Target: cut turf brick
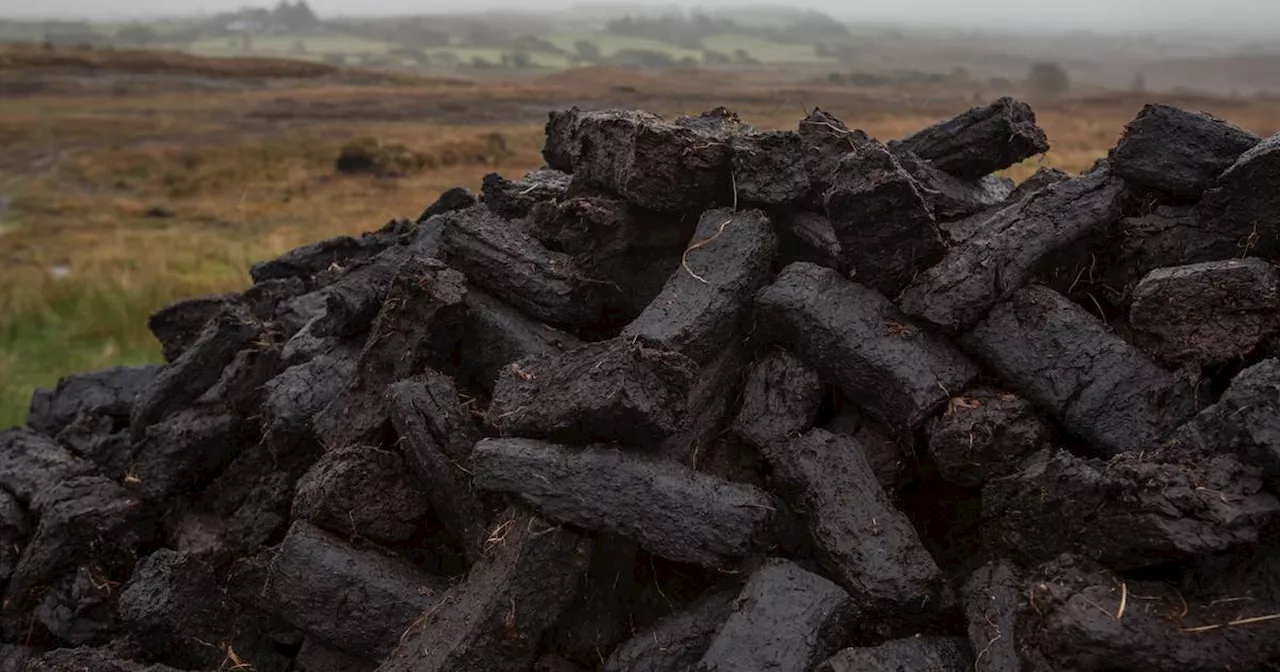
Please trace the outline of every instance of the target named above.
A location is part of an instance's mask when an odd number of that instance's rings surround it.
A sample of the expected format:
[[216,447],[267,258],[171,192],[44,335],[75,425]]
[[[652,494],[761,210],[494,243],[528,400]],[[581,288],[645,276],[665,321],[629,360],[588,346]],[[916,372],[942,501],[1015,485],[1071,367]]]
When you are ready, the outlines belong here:
[[1260,468],[1269,477],[1280,477],[1280,359],[1267,359],[1244,370],[1236,376],[1217,403],[1206,408],[1177,431],[1174,442],[1183,450],[1190,449],[1201,456],[1225,453],[1236,454],[1242,461]]
[[215,668],[225,660],[226,652],[215,644],[225,642],[237,649],[242,656],[246,652],[242,642],[234,642],[238,607],[223,592],[213,566],[196,557],[179,554],[171,550],[162,549],[139,561],[120,595],[120,612],[123,621],[152,655],[165,662],[185,668],[198,669]]
[[636,542],[626,539],[602,535],[596,537],[591,564],[581,578],[580,585],[574,588],[575,599],[565,607],[556,623],[547,633],[544,640],[549,647],[565,658],[594,668],[600,664],[603,653],[612,650],[629,635],[632,625],[631,597],[636,590],[635,573],[639,550]]
[[849,153],[862,146],[876,144],[875,140],[861,130],[851,130],[832,114],[815,107],[798,125],[798,133],[800,137],[810,184],[809,194],[800,205],[819,212],[823,209],[825,196],[837,182],[842,161]]
[[1248,355],[1280,330],[1280,269],[1262,259],[1250,257],[1153,270],[1136,286],[1130,308],[1130,324],[1140,338],[1139,344],[1157,360],[1169,366],[1219,364]]
[[1011,389],[1025,396],[1075,434],[1088,441],[1096,452],[1107,455],[1142,449],[1161,439],[1195,413],[1195,396],[1190,384],[1156,365],[1083,308],[1046,287],[1035,285],[1017,292],[960,340],[965,349],[991,367]]
[[283,537],[289,528],[289,516],[297,482],[321,455],[321,447],[314,439],[302,440],[292,437],[270,442],[264,441],[243,451],[201,495],[199,511],[215,517],[219,521],[214,530],[212,543],[218,552],[242,556],[252,554]]
[[133,444],[127,427],[116,432],[117,419],[95,412],[85,412],[78,415],[74,421],[55,435],[55,440],[76,455],[96,464],[103,474],[115,480],[123,478],[133,457]]
[[727,185],[729,168],[728,135],[720,123],[695,124],[666,121],[654,114],[636,111],[585,111],[575,107],[568,110],[552,112],[548,125],[548,137],[543,153],[551,166],[568,170],[573,173],[575,186],[602,188],[619,195],[637,205],[656,211],[672,212],[695,208],[711,200],[707,197]]
[[783,446],[765,452],[781,493],[793,510],[801,511],[816,548],[818,557],[829,576],[849,592],[852,603],[858,606],[860,617],[878,620],[903,619],[909,622],[914,613],[937,601],[941,576],[938,566],[923,545],[910,520],[893,506],[867,460],[862,447],[853,438],[815,429]]
[[786,267],[772,284],[759,291],[756,298],[756,328],[765,340],[784,344],[885,426],[907,430],[917,427],[944,406],[952,392],[964,389],[978,374],[977,367],[955,347],[914,326],[887,299],[867,287],[847,281],[835,271],[799,261]]
[[198,491],[221,472],[237,455],[242,447],[236,432],[237,417],[231,415],[204,411],[198,408],[191,408],[177,413],[160,422],[148,427],[142,440],[136,445],[133,459],[129,467],[129,473],[141,493],[149,500],[160,500],[185,491]]
[[[88,588],[92,584],[127,577],[135,562],[138,548],[151,541],[153,526],[141,501],[119,485],[99,476],[76,476],[42,489],[31,501],[32,516],[39,520],[5,590],[3,616],[6,635],[29,637],[33,623],[26,616],[28,609],[33,609],[45,628],[62,637],[78,628],[77,619],[92,633],[114,621],[114,595],[105,609],[107,614],[95,609],[76,609],[79,593],[89,592],[101,598],[101,591],[80,591],[75,584]],[[64,589],[45,593],[49,586]]]
[[747,370],[750,354],[748,346],[736,338],[717,356],[701,367],[688,395],[685,412],[676,431],[660,443],[652,453],[663,457],[696,469],[705,451],[723,436]]
[[167,305],[149,316],[147,326],[160,344],[162,356],[166,362],[174,361],[193,345],[199,338],[209,320],[213,319],[235,301],[235,297],[231,295],[213,295],[185,299]]
[[121,658],[113,653],[107,648],[76,647],[59,649],[27,658],[24,663],[25,667],[19,667],[16,672],[179,672],[178,669],[159,664],[145,665]]
[[413,375],[427,366],[438,365],[454,351],[462,330],[463,299],[467,291],[465,277],[436,259],[415,257],[405,262],[391,288],[357,362],[354,374],[345,387],[327,407],[316,416],[314,425],[317,436],[327,448],[332,449],[361,443],[376,442],[379,433],[389,420],[385,399],[388,386]]
[[803,137],[796,131],[775,130],[759,131],[753,129],[734,135],[731,141],[732,182],[737,199],[744,204],[771,205],[782,205],[803,201],[812,190]]
[[970,645],[975,652],[974,669],[986,672],[1024,672],[1019,655],[1017,635],[1018,613],[1025,601],[1022,578],[1011,565],[1002,561],[995,561],[980,567],[969,576],[960,588],[960,592]]
[[947,252],[946,257],[914,279],[901,295],[899,304],[904,312],[933,324],[950,333],[964,332],[981,319],[991,307],[1026,284],[1044,260],[1090,233],[1120,218],[1123,185],[1105,170],[1091,175],[1052,185],[996,213],[982,226],[982,230]]
[[519,180],[509,180],[496,173],[489,173],[482,179],[482,193],[480,199],[492,212],[506,219],[513,220],[528,216],[532,207],[542,202],[563,199],[567,195],[572,175],[552,169],[539,169],[527,173]]
[[296,521],[267,565],[263,583],[253,586],[260,607],[283,618],[298,628],[353,654],[375,658],[386,656],[397,645],[406,629],[430,609],[439,605],[448,587],[447,581],[423,573],[406,561],[375,550],[357,549],[338,537],[302,521]]
[[[235,297],[239,302],[243,303],[252,315],[259,320],[265,322],[272,322],[276,320],[281,306],[309,292],[308,284],[296,277],[269,280],[251,285]],[[279,325],[273,325],[273,329]]]
[[720,587],[711,589],[687,608],[670,615],[617,647],[603,665],[603,672],[686,672],[700,660],[717,631],[733,611],[738,590]]
[[472,488],[470,460],[471,450],[480,437],[469,413],[460,403],[457,391],[450,379],[436,372],[429,373],[397,383],[389,388],[388,400],[392,422],[400,439],[400,450],[438,517],[472,562],[479,560],[484,539],[487,535],[488,511]]
[[1011,166],[1033,156],[1047,152],[1049,148],[1046,133],[1037,125],[1035,114],[1027,104],[1008,97],[1002,97],[989,105],[973,108],[960,115],[920,131],[902,140],[889,143],[891,147],[906,149],[931,162],[941,170],[960,177],[977,179]]
[[777,240],[768,216],[758,210],[735,212],[726,208],[704,212],[682,267],[674,272],[663,289],[642,313],[622,331],[621,338],[641,336],[702,364],[719,354],[741,329],[741,324],[756,292],[768,279],[777,247]]
[[454,187],[445,191],[430,205],[420,214],[416,221],[420,224],[434,217],[456,211],[466,209],[475,205],[477,201],[476,196],[467,187]]
[[476,488],[513,494],[553,521],[575,525],[589,530],[604,531],[636,540],[644,549],[667,559],[710,567],[726,567],[759,547],[770,534],[775,504],[766,493],[752,486],[731,483],[661,459],[625,453],[613,447],[591,447],[579,450],[531,439],[485,439],[477,444],[472,457]]
[[38,409],[34,403],[28,418],[28,424],[32,429],[52,437],[74,422],[83,413],[89,413],[112,419],[118,424],[127,424],[137,394],[160,369],[156,365],[114,367],[95,372],[65,376],[59,379],[56,387],[39,396],[45,402]]
[[1064,293],[1072,284],[1082,291],[1086,290],[1116,306],[1128,307],[1132,300],[1132,292],[1140,280],[1154,269],[1235,258],[1249,247],[1252,228],[1234,228],[1223,222],[1197,216],[1195,211],[1183,206],[1159,205],[1146,214],[1123,218],[1086,245],[1073,247],[1063,253],[1063,258],[1046,269],[1056,275],[1052,286]]
[[1137,569],[1256,542],[1267,524],[1280,514],[1280,501],[1262,490],[1261,474],[1225,454],[1202,460],[1166,461],[1129,452],[1106,461],[1078,457],[1062,450],[1043,450],[1028,458],[1011,477],[989,481],[982,491],[983,532],[988,548],[1004,556],[1032,563],[1048,561],[1065,552],[1092,558],[1118,570]]
[[817,417],[825,392],[821,376],[794,356],[782,349],[773,349],[754,365],[743,388],[741,408],[730,430],[740,439],[760,450],[783,446],[794,437],[811,429]]
[[546,201],[534,206],[527,220],[528,232],[546,247],[569,255],[594,286],[594,295],[601,303],[603,324],[590,327],[608,331],[624,325],[637,317],[659,293],[676,270],[699,222],[697,213],[670,214],[653,212],[629,203],[623,199],[606,193],[587,192],[562,200]]
[[1239,244],[1236,254],[1216,258],[1229,258],[1243,253],[1273,259],[1280,250],[1280,196],[1273,187],[1280,179],[1280,132],[1266,138],[1243,154],[1220,175],[1195,209],[1196,217],[1218,231],[1230,232],[1229,237]]
[[90,462],[78,457],[49,438],[25,428],[14,428],[0,431],[0,486],[23,504],[29,503],[38,492],[74,477],[93,474],[96,470]]
[[470,386],[491,394],[503,368],[518,360],[537,355],[552,355],[576,348],[582,344],[579,339],[563,331],[536,321],[524,315],[514,308],[479,290],[469,289],[464,299],[463,335],[460,345],[460,364],[459,378]]
[[130,430],[134,441],[141,441],[148,427],[192,403],[217,382],[225,369],[242,349],[249,347],[262,335],[262,325],[240,307],[227,307],[206,324],[198,340],[177,359],[161,368],[136,394],[130,420]]
[[319,356],[306,362],[289,367],[264,385],[263,418],[263,433],[273,441],[284,442],[302,437],[311,437],[314,417],[337,397],[355,372],[357,352],[353,350],[336,350]]
[[1133,121],[1127,124],[1123,135],[1108,156],[1115,172],[1128,182],[1143,188],[1183,198],[1195,199],[1244,153],[1262,141],[1256,135],[1207,113],[1190,111],[1162,104],[1146,104]]
[[862,448],[869,464],[878,481],[890,499],[896,499],[900,491],[911,483],[916,475],[915,465],[917,461],[915,454],[913,441],[901,436],[895,436],[888,430],[874,421],[867,421],[862,424],[857,432],[851,436]]
[[[1204,577],[1186,576],[1191,583],[1179,589],[1167,583],[1120,576],[1086,559],[1065,555],[1016,577],[1007,567],[983,568],[966,586],[966,608],[971,626],[971,644],[978,653],[978,669],[1002,672],[1036,672],[1061,669],[1098,671],[1120,669],[1142,672],[1180,672],[1184,670],[1264,669],[1280,650],[1280,625],[1267,617],[1278,610],[1272,591],[1257,591],[1260,597],[1241,601],[1239,593],[1220,591],[1219,586],[1205,585]],[[1252,567],[1232,572],[1253,579],[1255,586],[1274,580],[1275,573],[1256,572]],[[984,621],[974,627],[976,617]]]
[[292,516],[339,534],[357,534],[378,543],[393,544],[407,541],[414,537],[431,508],[428,490],[406,467],[404,458],[399,451],[372,446],[352,446],[327,452],[298,483],[292,506]]
[[1031,176],[1019,182],[1005,203],[1012,204],[1032,194],[1055,184],[1069,180],[1073,176],[1063,171],[1053,167],[1043,166],[1036,170]]
[[1046,446],[1053,437],[1053,428],[1033,407],[1031,403],[1013,394],[991,389],[974,389],[949,401],[947,412],[931,421],[928,427],[928,452],[943,479],[964,487],[978,487],[988,480],[1007,476],[1017,471],[1023,459]]
[[651,252],[677,246],[683,251],[699,220],[690,213],[671,214],[651,211],[630,203],[618,196],[602,191],[584,191],[562,199],[540,202],[533,207],[525,224],[530,234],[548,248],[563,251],[596,272],[607,272],[608,261],[631,251]]
[[281,355],[281,346],[263,343],[260,347],[252,347],[240,350],[224,370],[218,382],[197,400],[197,404],[215,407],[245,419],[243,426],[255,426],[259,424],[258,412],[264,402],[265,385],[285,368]]
[[350,267],[338,267],[327,273],[332,276],[324,286],[312,293],[299,298],[298,302],[313,301],[323,307],[314,318],[314,323],[304,330],[316,338],[347,339],[367,334],[387,297],[390,286],[400,272],[401,267],[414,253],[403,245],[386,249],[372,258]]
[[408,628],[398,647],[377,670],[383,672],[524,672],[530,669],[537,655],[539,641],[573,599],[581,575],[588,568],[592,555],[591,541],[569,530],[554,528],[535,516],[509,509],[491,532],[485,559],[472,567],[465,581],[444,594],[437,608],[425,613]]
[[548,249],[514,223],[503,219],[482,205],[445,216],[441,241],[442,255],[450,265],[465,274],[468,280],[534,318],[574,330],[599,318],[600,307],[597,284],[569,255]]
[[809,670],[835,652],[849,637],[853,623],[853,612],[848,594],[837,585],[786,560],[771,558],[753,573],[733,605],[733,611],[712,640],[706,652],[694,669],[698,672],[725,672],[741,670],[777,670],[781,672],[800,672]]
[[918,274],[938,262],[946,251],[931,205],[923,189],[886,147],[869,139],[860,143],[840,161],[832,187],[824,196],[824,208],[840,243],[843,260],[858,281],[888,296],[894,296]]
[[917,184],[934,215],[940,221],[966,217],[1006,202],[1014,190],[1014,183],[1008,178],[989,175],[976,179],[959,178],[943,171],[909,151],[901,150],[891,152]]
[[271,260],[257,263],[250,268],[250,273],[255,283],[276,279],[295,277],[310,283],[316,277],[337,268],[352,268],[375,257],[403,240],[411,231],[410,227],[402,227],[393,222],[379,230],[364,233],[359,236],[339,236],[304,245]]
[[590,343],[558,355],[532,356],[504,367],[487,414],[490,422],[506,435],[540,438],[568,443],[617,442],[641,447],[655,445],[679,430],[698,367],[687,357],[640,338],[633,337]]
[[109,576],[93,566],[80,566],[52,579],[41,588],[38,600],[31,610],[32,621],[26,641],[32,641],[36,633],[70,646],[84,646],[101,645],[125,633],[118,613],[115,593],[102,588],[104,580],[116,583],[128,570],[113,567],[113,574]]

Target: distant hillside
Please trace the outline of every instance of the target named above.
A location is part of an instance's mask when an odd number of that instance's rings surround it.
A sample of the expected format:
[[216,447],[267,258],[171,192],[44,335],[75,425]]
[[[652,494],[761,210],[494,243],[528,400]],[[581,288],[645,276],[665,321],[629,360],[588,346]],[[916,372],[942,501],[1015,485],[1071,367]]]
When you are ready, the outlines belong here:
[[1142,67],[1148,85],[1154,88],[1167,89],[1180,88],[1213,94],[1249,97],[1259,95],[1280,96],[1280,53],[1266,54],[1247,54],[1225,57],[1172,59],[1154,62]]
[[826,14],[748,0],[743,6],[690,11],[679,6],[621,2],[578,4],[566,12],[499,11],[372,18],[329,18],[317,14],[305,0],[283,0],[270,7],[253,7],[209,17],[139,23],[97,23],[85,21],[0,22],[0,41],[103,48],[177,50],[200,56],[304,61],[319,65],[475,78],[529,76],[585,67],[749,73],[768,83],[819,81],[854,87],[911,84],[943,84],[974,97],[1019,90],[1034,63],[1050,63],[1065,70],[1076,93],[1095,89],[1204,92],[1219,95],[1280,95],[1280,56],[1270,44],[1247,49],[1247,39],[1213,39],[1207,35],[1120,35],[1046,30],[1026,32],[892,26],[844,22]]

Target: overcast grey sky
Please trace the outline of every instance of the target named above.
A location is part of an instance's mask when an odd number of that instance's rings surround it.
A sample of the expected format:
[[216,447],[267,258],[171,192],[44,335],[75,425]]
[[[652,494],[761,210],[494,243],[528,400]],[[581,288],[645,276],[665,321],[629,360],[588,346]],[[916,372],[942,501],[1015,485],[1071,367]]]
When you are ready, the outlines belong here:
[[[1233,32],[1242,28],[1254,33],[1280,33],[1280,0],[1026,0],[800,0],[800,4],[851,19],[952,25],[967,28],[997,28],[1036,24],[1085,29],[1119,28],[1144,32],[1180,28],[1195,29],[1207,32]],[[126,18],[161,15],[182,15],[228,11],[247,5],[270,6],[272,0],[0,0],[0,18]],[[575,4],[575,0],[311,0],[312,7],[323,16],[460,12],[513,7],[528,9],[558,9]],[[681,5],[719,7],[747,4],[766,4],[769,0],[685,0]],[[662,5],[674,4],[669,0],[659,0]]]

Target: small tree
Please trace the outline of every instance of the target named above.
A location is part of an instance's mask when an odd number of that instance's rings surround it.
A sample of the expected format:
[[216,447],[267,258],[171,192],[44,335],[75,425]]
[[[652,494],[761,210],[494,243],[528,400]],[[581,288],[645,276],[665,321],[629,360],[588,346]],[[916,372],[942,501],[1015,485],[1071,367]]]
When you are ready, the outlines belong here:
[[1056,62],[1039,62],[1032,65],[1026,80],[1026,88],[1030,94],[1043,97],[1057,97],[1066,94],[1070,89],[1070,79],[1064,68]]
[[728,65],[732,64],[732,58],[721,52],[713,50],[704,50],[702,54],[703,63],[709,66],[715,66]]
[[526,69],[533,66],[532,58],[528,51],[521,50],[516,50],[502,55],[501,59],[504,66],[516,69]]
[[602,53],[599,47],[593,42],[586,40],[579,40],[573,45],[578,56],[585,61],[592,62],[596,62],[600,61],[602,57]]

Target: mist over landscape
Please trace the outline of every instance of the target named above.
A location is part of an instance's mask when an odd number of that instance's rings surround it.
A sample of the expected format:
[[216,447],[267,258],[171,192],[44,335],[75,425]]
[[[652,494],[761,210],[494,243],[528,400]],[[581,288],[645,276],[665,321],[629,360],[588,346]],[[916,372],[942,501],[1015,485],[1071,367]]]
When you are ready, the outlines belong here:
[[0,0],[0,672],[841,672],[852,670],[1032,672],[1280,672],[1280,37],[1280,0],[955,0],[592,2],[578,0]]
[[[983,0],[961,3],[944,0],[917,0],[909,2],[847,2],[839,0],[810,0],[796,7],[819,10],[851,22],[936,26],[998,32],[1013,29],[1048,31],[1081,30],[1103,32],[1174,32],[1218,35],[1235,34],[1269,37],[1276,43],[1274,26],[1280,23],[1280,6],[1276,3],[1236,0],[1208,3],[1191,0],[1159,2],[1152,0],[1081,0],[1069,3],[1023,2],[1015,0]],[[449,1],[381,0],[372,3],[353,0],[318,0],[310,4],[323,17],[435,14],[488,11],[571,12],[587,7],[656,13],[669,9],[732,9],[757,3],[717,0],[677,3],[582,3],[569,0],[539,0],[519,4],[508,0],[479,0],[465,4]],[[109,4],[82,0],[51,0],[35,3],[18,0],[0,1],[0,18],[63,19],[137,19],[196,16],[235,11],[247,5],[239,0],[205,0],[193,3],[180,0],[120,0]]]
[[333,0],[256,6],[233,1],[200,3],[123,1],[108,5],[65,0],[38,3],[0,2],[0,42],[44,41],[54,44],[172,49],[213,57],[268,55],[328,64],[479,76],[546,73],[592,64],[653,71],[697,67],[713,71],[749,70],[774,82],[827,78],[831,83],[920,83],[945,79],[973,81],[990,91],[1025,77],[1032,64],[1045,61],[1063,69],[1078,93],[1091,87],[1199,91],[1221,95],[1253,95],[1280,91],[1280,43],[1268,27],[1280,24],[1280,4],[1234,0],[1217,3],[1084,0],[1070,5],[989,0],[960,4],[935,0],[900,3],[841,3],[817,0],[799,8],[770,3],[711,0],[695,3],[595,3],[546,1],[520,4],[494,0],[466,3],[389,1],[368,3]]

